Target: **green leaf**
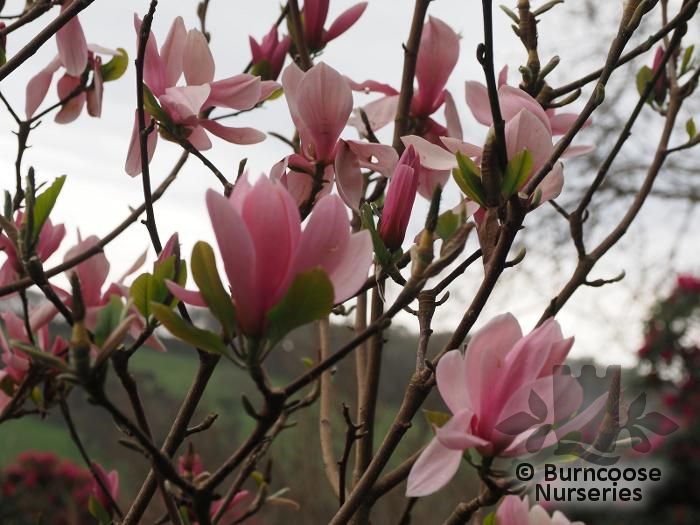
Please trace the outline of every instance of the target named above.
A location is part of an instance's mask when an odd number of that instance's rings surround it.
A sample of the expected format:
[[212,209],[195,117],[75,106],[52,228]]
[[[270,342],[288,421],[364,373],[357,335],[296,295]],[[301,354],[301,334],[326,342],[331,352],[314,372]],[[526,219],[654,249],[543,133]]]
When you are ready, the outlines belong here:
[[688,135],[691,140],[696,136],[697,132],[696,124],[695,123],[693,118],[691,117],[686,123],[686,130]]
[[691,68],[692,64],[692,60],[694,49],[694,44],[685,49],[682,60],[681,64],[680,73],[681,76],[687,72]]
[[269,329],[266,335],[273,344],[280,340],[293,329],[323,318],[330,313],[334,302],[334,293],[333,286],[325,272],[320,267],[297,275],[283,299],[268,312]]
[[262,77],[263,80],[272,78],[272,72],[273,74],[271,63],[267,60],[264,59],[252,65],[250,71],[250,75]]
[[492,512],[485,516],[485,517],[482,523],[482,525],[496,525],[496,517],[495,512]]
[[155,302],[151,302],[150,309],[153,314],[160,323],[174,336],[207,352],[223,355],[227,355],[227,350],[226,346],[218,335],[210,331],[199,328],[185,321],[173,312],[169,307]]
[[390,252],[386,247],[377,230],[374,221],[374,215],[372,207],[368,202],[362,205],[360,212],[363,228],[369,231],[372,239],[373,247],[376,257],[380,264],[385,267],[391,264],[392,257]]
[[438,411],[423,410],[424,415],[429,424],[434,427],[440,428],[451,419],[452,415],[451,414]]
[[481,181],[480,170],[472,160],[459,152],[456,155],[459,167],[452,170],[453,177],[464,194],[473,201],[484,207],[485,205],[485,193]]
[[91,515],[96,518],[101,525],[110,525],[112,521],[108,512],[95,497],[94,495],[90,495],[88,502],[88,509]]
[[108,337],[117,327],[123,319],[125,311],[123,301],[116,295],[112,295],[108,303],[100,309],[97,315],[97,320],[94,332],[94,341],[97,346],[101,347]]
[[442,240],[448,240],[457,230],[461,224],[460,216],[451,210],[448,210],[438,216],[437,226],[435,232]]
[[[130,296],[133,300],[135,306],[140,313],[146,318],[152,313],[150,307],[151,302],[164,303],[170,297],[170,293],[165,283],[166,280],[175,280],[175,269],[176,257],[173,255],[161,262],[155,265],[153,274],[145,273],[138,276],[133,282],[130,288]],[[180,279],[184,271],[184,268],[181,262],[180,275]],[[172,307],[177,302],[171,302]]]
[[[646,66],[642,66],[637,74],[636,79],[636,84],[639,95],[642,96],[647,86],[653,77],[653,71],[650,67]],[[646,102],[650,104],[653,99],[653,92],[650,92]]]
[[64,175],[55,179],[53,183],[42,193],[35,199],[33,211],[33,239],[37,239],[42,227],[48,218],[62,189],[66,176]]
[[191,269],[193,277],[204,299],[213,315],[217,318],[222,327],[226,340],[230,340],[235,330],[235,310],[230,296],[222,284],[216,265],[214,251],[208,243],[199,240],[193,248],[191,259]]
[[525,149],[518,153],[508,161],[505,172],[501,188],[502,196],[507,199],[517,191],[527,180],[531,173],[533,165],[533,158],[529,150]]
[[147,86],[143,83],[144,103],[144,107],[145,111],[159,122],[161,122],[171,126],[172,124],[170,117],[162,108],[155,97]]
[[123,76],[127,69],[128,68],[129,58],[127,51],[121,47],[117,49],[118,54],[114,56],[105,64],[101,65],[101,73],[104,81],[106,82],[116,80]]

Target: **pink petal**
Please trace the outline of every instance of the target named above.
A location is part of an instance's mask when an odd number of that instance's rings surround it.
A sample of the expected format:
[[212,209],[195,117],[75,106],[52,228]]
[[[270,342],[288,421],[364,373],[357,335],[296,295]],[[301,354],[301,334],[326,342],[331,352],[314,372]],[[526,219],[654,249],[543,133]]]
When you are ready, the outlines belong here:
[[304,77],[304,72],[294,63],[291,64],[285,68],[282,74],[282,84],[286,101],[289,109],[290,115],[299,134],[300,140],[302,144],[307,144],[310,140],[310,136],[309,131],[299,111],[299,104],[298,100],[300,93],[300,86],[301,82]]
[[196,118],[210,94],[210,87],[207,83],[203,85],[192,85],[166,88],[165,93],[159,97],[159,101],[164,109],[167,111],[176,123],[190,123],[192,119]]
[[548,159],[553,149],[551,134],[539,118],[527,109],[522,109],[517,115],[506,123],[505,129],[505,133],[508,156],[509,160],[526,148],[532,154],[533,160],[533,167],[531,173],[535,173]]
[[498,76],[497,87],[499,88],[502,86],[507,84],[508,71],[509,71],[508,65],[505,65],[500,71]]
[[419,155],[421,166],[434,170],[450,170],[457,166],[456,156],[452,153],[441,147],[431,143],[419,136],[415,135],[401,137],[401,139],[405,146],[413,146]]
[[521,499],[519,496],[513,495],[508,495],[503,499],[496,512],[496,519],[497,523],[505,525],[529,525],[529,520],[528,516],[529,510],[529,506],[526,498]]
[[[73,16],[56,34],[56,41],[60,60],[68,74],[75,77],[80,77],[87,67],[88,61],[88,52],[86,39],[81,25],[78,16]],[[61,13],[65,10],[71,2],[65,2],[61,8]]]
[[451,412],[455,414],[467,409],[472,409],[466,382],[467,378],[466,361],[459,350],[453,350],[446,353],[439,361],[436,370],[437,387],[443,400]]
[[64,238],[66,230],[64,224],[54,225],[49,218],[42,228],[40,233],[39,240],[36,250],[37,254],[42,262],[46,261],[57,249]]
[[183,68],[186,81],[188,85],[197,85],[206,84],[212,82],[214,78],[215,68],[214,60],[205,36],[198,29],[192,29],[188,32],[183,53]]
[[507,122],[518,115],[524,109],[528,110],[531,114],[541,121],[551,136],[552,133],[550,119],[540,104],[531,96],[521,89],[506,85],[499,87],[499,101],[503,119]]
[[[86,94],[83,92],[72,98],[64,104],[54,118],[55,122],[62,124],[70,123],[78,118],[86,102]],[[80,86],[80,79],[72,76],[64,75],[59,81],[57,85],[58,97],[62,100],[68,97],[74,90]]]
[[596,145],[576,145],[574,146],[569,146],[564,152],[560,158],[572,158],[592,152],[596,149]]
[[175,86],[183,71],[183,57],[187,40],[187,32],[182,17],[179,16],[174,19],[165,41],[160,50],[160,55],[163,66],[164,82],[165,87]]
[[355,211],[359,211],[359,207],[364,191],[364,182],[358,159],[350,149],[345,141],[340,141],[336,155],[334,164],[336,180],[339,195],[347,205]]
[[[138,112],[135,110],[135,116],[134,125],[132,129],[132,134],[125,164],[125,170],[127,174],[133,177],[141,173],[142,168],[141,161],[138,118]],[[152,132],[148,135],[147,142],[147,152],[148,162],[150,163],[154,153],[157,141],[158,134],[156,132]]]
[[421,167],[419,174],[418,193],[427,200],[431,199],[436,188],[439,186],[444,188],[450,177],[450,170],[434,170],[429,168]]
[[94,64],[93,73],[93,87],[87,93],[87,110],[89,115],[95,117],[100,117],[101,113],[103,96],[103,80],[101,71],[102,61],[99,56],[95,56],[93,60]]
[[445,118],[448,132],[448,136],[462,141],[463,133],[459,117],[454,99],[449,91],[445,91]]
[[386,145],[365,142],[354,140],[347,140],[347,145],[357,158],[361,167],[373,170],[381,174],[386,177],[390,177],[396,166],[399,159],[398,154],[393,147]]
[[201,151],[205,151],[211,148],[212,144],[205,130],[202,126],[198,125],[190,130],[190,133],[188,137],[188,141],[197,149]]
[[[390,123],[394,121],[398,105],[399,95],[389,95],[372,102],[362,107],[367,117],[371,130],[375,132],[381,129]],[[355,127],[363,137],[367,135],[366,127],[360,116],[359,111],[356,111],[348,122],[348,125]]]
[[275,92],[281,89],[281,85],[275,81],[269,80],[262,80],[261,83],[261,90],[258,102],[261,102],[266,100]]
[[462,451],[449,449],[441,444],[435,437],[423,451],[413,466],[408,476],[406,493],[406,497],[422,497],[433,493],[444,487],[455,475],[462,460]]
[[341,35],[353,25],[354,25],[363,13],[367,6],[367,2],[361,2],[349,8],[336,18],[327,31],[324,36],[324,43],[327,43]]
[[562,190],[564,184],[563,167],[561,162],[558,162],[554,167],[551,172],[548,173],[537,187],[536,190],[541,190],[540,203],[543,203],[554,198],[558,197]]
[[310,135],[313,151],[311,152],[314,159],[326,161],[331,159],[333,150],[340,135],[347,122],[352,109],[353,102],[351,89],[344,77],[332,68],[323,63],[319,63],[307,72],[299,84],[298,104],[297,109]]
[[394,95],[398,95],[399,93],[395,88],[387,84],[372,80],[367,80],[360,83],[354,81],[348,77],[346,78],[353,91],[360,91],[365,93],[376,92],[384,94],[389,96]]
[[45,98],[51,83],[54,73],[60,68],[60,62],[58,58],[55,58],[43,69],[36,75],[29,80],[26,90],[25,114],[28,119],[32,117]]
[[260,177],[249,192],[242,208],[242,217],[250,234],[256,255],[257,288],[265,311],[275,305],[282,297],[291,281],[290,271],[296,256],[296,252],[301,234],[300,219],[297,205],[287,191],[280,185],[271,181],[266,177]]
[[480,419],[486,412],[486,405],[490,398],[489,390],[493,380],[498,375],[507,354],[522,336],[521,330],[517,320],[512,314],[508,313],[495,317],[474,334],[468,344],[466,354],[467,385],[472,406]]
[[466,102],[474,118],[480,123],[487,126],[491,126],[493,121],[487,89],[485,85],[475,81],[466,81],[465,87]]
[[489,442],[481,438],[470,433],[470,428],[474,413],[470,410],[463,410],[457,413],[446,423],[441,427],[436,429],[436,436],[442,445],[450,449],[454,449],[462,451],[471,448],[488,446]]
[[305,0],[303,12],[304,22],[304,29],[307,42],[311,50],[317,50],[323,47],[324,40],[323,37],[323,29],[327,17],[329,5],[329,0]]
[[221,124],[216,121],[210,120],[203,120],[199,122],[201,126],[215,135],[231,143],[247,145],[261,142],[267,138],[265,134],[253,128],[245,127],[228,127]]
[[300,273],[316,267],[320,267],[330,276],[341,263],[346,251],[346,246],[350,237],[350,224],[344,204],[339,197],[331,195],[319,200],[314,207],[307,224],[301,236],[297,254],[294,264],[294,273]]
[[354,296],[367,279],[369,269],[372,263],[373,257],[373,250],[371,236],[367,229],[351,235],[346,245],[345,252],[339,264],[329,276],[334,286],[334,300],[337,305]]
[[473,144],[461,141],[463,140],[450,137],[440,137],[440,140],[447,149],[452,153],[456,154],[458,151],[464,155],[473,158],[481,157],[482,153],[482,148]]
[[252,238],[241,216],[226,198],[212,190],[208,190],[206,196],[207,207],[219,250],[235,303],[237,319],[244,333],[255,335],[260,333],[264,319],[264,312],[258,292],[256,278],[256,270],[257,258]]
[[[159,54],[156,39],[151,30],[146,45],[146,50],[144,60],[144,82],[156,97],[160,96],[168,86],[165,82],[165,66]],[[140,31],[142,23],[141,19],[134,13],[134,25],[137,37],[137,48],[140,38]]]
[[[79,277],[84,302],[86,306],[100,306],[101,290],[108,276],[110,265],[104,253],[100,252],[80,263],[66,274],[71,275],[74,271]],[[89,236],[84,240],[80,241],[72,248],[67,251],[64,257],[64,261],[68,260],[77,255],[91,248],[99,242],[98,236]]]
[[459,55],[459,37],[449,26],[440,19],[430,16],[422,34],[416,65],[416,76],[418,83],[417,101],[415,111],[421,115],[428,115],[437,109],[439,98],[443,91],[451,73],[457,62]]
[[229,78],[217,81],[211,83],[211,93],[206,103],[207,106],[227,107],[238,110],[246,110],[255,106],[259,101],[261,97],[261,84],[260,77],[247,74],[241,74]]
[[207,304],[200,292],[192,290],[188,290],[173,281],[167,280],[166,285],[168,289],[172,294],[175,297],[184,303],[194,306],[201,307],[207,307]]

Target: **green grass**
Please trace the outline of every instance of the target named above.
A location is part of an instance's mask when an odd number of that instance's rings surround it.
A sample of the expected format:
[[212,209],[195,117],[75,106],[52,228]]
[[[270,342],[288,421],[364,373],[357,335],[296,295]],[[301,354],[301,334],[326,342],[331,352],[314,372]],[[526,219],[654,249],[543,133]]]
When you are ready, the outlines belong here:
[[0,465],[5,465],[12,462],[19,453],[28,450],[36,450],[51,451],[63,458],[80,461],[80,457],[65,428],[42,421],[34,417],[26,417],[21,419],[8,421],[3,424],[0,431]]

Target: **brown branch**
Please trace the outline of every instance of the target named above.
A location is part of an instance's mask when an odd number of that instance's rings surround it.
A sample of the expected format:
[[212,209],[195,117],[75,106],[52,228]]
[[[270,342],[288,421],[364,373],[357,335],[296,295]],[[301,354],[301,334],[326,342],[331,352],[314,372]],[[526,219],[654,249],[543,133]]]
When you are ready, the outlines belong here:
[[287,16],[293,40],[298,56],[299,67],[304,71],[308,71],[313,65],[306,40],[300,12],[297,0],[289,0],[288,4]]
[[[339,491],[339,474],[333,449],[333,436],[331,420],[332,398],[332,375],[329,370],[320,375],[319,422],[319,434],[323,467],[326,476],[336,497],[342,497]],[[327,359],[330,354],[330,345],[329,322],[328,317],[319,321],[318,325],[319,331],[319,353],[320,361]]]
[[[104,247],[119,236],[143,214],[145,210],[145,204],[142,204],[133,211],[127,218],[108,234],[97,243],[90,248],[54,267],[45,271],[46,278],[50,278],[72,268],[93,256],[103,251]],[[188,155],[185,151],[182,155],[167,177],[153,193],[151,201],[155,202],[162,197],[166,190],[175,179],[177,175],[187,160]],[[24,278],[10,284],[0,287],[0,297],[28,288],[35,283],[29,278]]]
[[74,17],[96,0],[73,0],[73,2],[41,31],[28,43],[14,55],[2,66],[0,66],[0,81],[2,80],[21,65],[29,58],[35,54],[38,49]]
[[404,58],[401,87],[395,120],[394,132],[392,145],[400,155],[404,148],[401,137],[408,133],[410,126],[410,107],[413,96],[414,82],[418,52],[424,24],[424,20],[431,0],[416,0],[415,2],[412,21],[408,40],[404,46]]
[[20,15],[5,17],[2,19],[16,19],[13,23],[4,28],[0,29],[0,38],[1,38],[18,29],[40,17],[42,15],[56,5],[54,1],[50,0],[38,0],[31,9],[25,11]]

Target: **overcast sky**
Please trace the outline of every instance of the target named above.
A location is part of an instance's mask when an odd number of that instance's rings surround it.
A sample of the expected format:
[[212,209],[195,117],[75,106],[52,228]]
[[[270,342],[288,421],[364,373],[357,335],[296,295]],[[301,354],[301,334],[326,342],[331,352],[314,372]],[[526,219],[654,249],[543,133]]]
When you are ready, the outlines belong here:
[[[136,88],[133,67],[121,80],[106,84],[102,118],[96,119],[83,115],[71,125],[57,125],[49,117],[32,133],[24,167],[34,166],[41,182],[65,173],[69,176],[52,218],[67,225],[70,232],[59,253],[48,262],[51,267],[75,241],[78,227],[84,235],[104,235],[129,214],[128,207],[142,203],[140,178],[131,179],[122,171],[132,125]],[[319,58],[355,80],[375,79],[398,87],[402,66],[401,42],[407,37],[413,2],[408,0],[370,0],[368,8],[357,24],[327,48]],[[595,355],[606,361],[629,363],[639,339],[640,306],[620,308],[620,296],[613,290],[584,290],[560,316],[566,332],[577,336],[576,355]],[[249,61],[248,34],[261,38],[279,14],[279,2],[272,0],[211,0],[207,28],[212,34],[211,46],[216,62],[216,79],[240,73]],[[559,7],[540,24],[541,44],[545,61],[555,48],[563,63],[552,76],[554,83],[572,79],[602,64],[603,53],[590,53],[592,40],[608,41],[615,33],[615,19],[591,29],[576,21],[583,0],[567,0],[567,5]],[[201,238],[213,242],[203,196],[208,187],[219,189],[217,180],[195,159],[190,160],[164,198],[155,205],[161,237],[165,238],[178,230],[185,254],[189,255],[192,245]],[[460,59],[448,87],[455,96],[467,140],[476,143],[482,142],[486,130],[474,121],[463,100],[464,80],[483,78],[474,51],[482,36],[480,3],[474,0],[437,0],[430,4],[430,13],[448,22],[462,37]],[[88,41],[112,48],[125,47],[133,60],[135,53],[135,35],[132,22],[133,11],[144,14],[148,6],[147,0],[98,0],[80,16]],[[564,282],[565,275],[555,276],[537,285],[520,283],[516,288],[500,290],[480,320],[509,309],[521,318],[525,329],[530,329],[546,305],[548,296]],[[257,146],[238,147],[216,139],[207,156],[231,179],[241,158],[247,157],[250,174],[257,176],[290,152],[288,147],[272,137]],[[25,65],[2,82],[0,88],[18,112],[23,113],[25,83],[56,54],[55,42],[51,40]],[[106,248],[115,279],[149,244],[144,226],[136,225]],[[247,125],[291,135],[292,127],[284,99],[278,99],[251,113],[226,122],[230,125]],[[510,28],[510,20],[499,11],[495,13],[496,63],[511,65],[511,83],[516,83],[517,67],[524,59],[522,50]],[[199,27],[195,14],[196,0],[160,0],[152,28],[161,44],[174,17],[181,14],[187,27]],[[480,277],[476,268],[459,281],[449,305],[441,310],[435,325],[448,330],[458,321]],[[3,109],[0,114],[0,166],[4,188],[14,189],[15,125]],[[179,155],[179,147],[161,140],[150,169],[154,187],[165,177]],[[51,15],[9,36],[8,55],[13,54]],[[631,251],[610,256],[600,270],[618,273],[621,266],[629,268]],[[351,0],[332,0],[329,21],[355,2]],[[692,250],[679,254],[680,269],[692,269]],[[414,226],[421,224],[427,205],[422,200],[416,208]],[[456,204],[459,195],[451,183],[444,206]],[[4,13],[20,11],[24,2],[8,0]],[[595,2],[616,14],[621,2]],[[548,262],[534,258],[525,260],[533,271]],[[564,175],[577,175],[576,161],[569,161]],[[599,324],[601,315],[613,318],[612,327]],[[53,86],[45,102],[49,105],[57,100]],[[602,306],[610,310],[601,312],[597,294],[607,294]],[[342,136],[355,139],[357,133],[348,127]],[[628,324],[621,339],[616,332],[624,322]],[[358,104],[374,97],[357,96]],[[390,130],[379,135],[387,143]]]

